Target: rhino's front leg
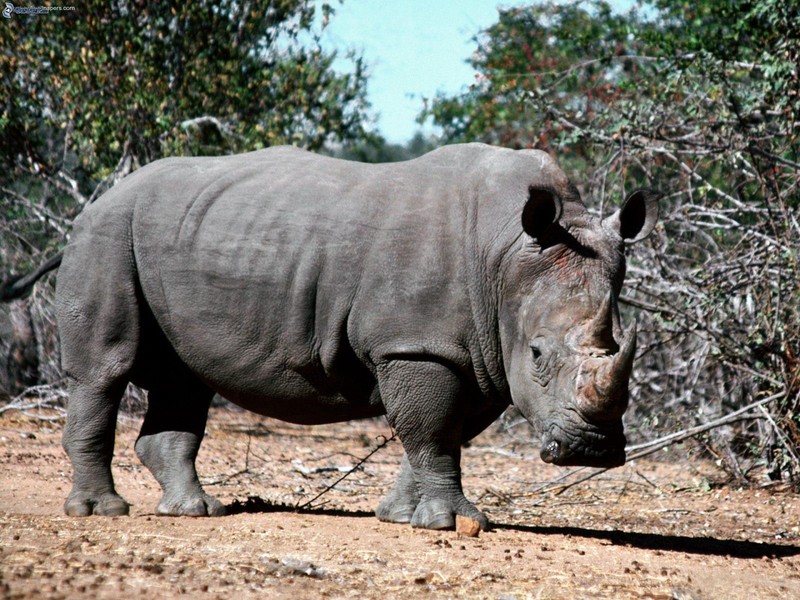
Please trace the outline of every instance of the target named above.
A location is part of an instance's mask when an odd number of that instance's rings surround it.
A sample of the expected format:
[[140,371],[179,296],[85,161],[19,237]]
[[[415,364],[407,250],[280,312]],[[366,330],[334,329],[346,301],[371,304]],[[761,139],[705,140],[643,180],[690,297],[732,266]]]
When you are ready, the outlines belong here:
[[[376,515],[381,521],[400,523],[410,523],[420,499],[412,468],[405,453],[401,461],[399,476],[395,484],[376,509]],[[462,430],[461,444],[468,442],[492,424],[503,412],[508,407],[504,403],[490,406],[482,412],[467,418],[464,423]]]
[[383,499],[376,510],[376,517],[382,521],[398,523],[410,523],[420,500],[420,496],[417,487],[412,468],[409,462],[407,454],[403,454],[400,469],[397,481],[390,491]]
[[[419,499],[410,519],[412,527],[432,529],[448,529],[454,527],[456,515],[468,516],[479,521],[483,529],[488,528],[488,520],[463,494],[460,469],[460,447],[467,401],[462,383],[454,372],[444,365],[432,362],[395,360],[385,366],[379,373],[380,390],[389,421],[402,441],[412,477],[401,472],[400,480],[386,500],[393,504],[382,503],[378,516],[390,520],[404,520],[400,513],[409,512],[410,504],[415,501],[412,480]],[[400,518],[388,518],[393,510]]]

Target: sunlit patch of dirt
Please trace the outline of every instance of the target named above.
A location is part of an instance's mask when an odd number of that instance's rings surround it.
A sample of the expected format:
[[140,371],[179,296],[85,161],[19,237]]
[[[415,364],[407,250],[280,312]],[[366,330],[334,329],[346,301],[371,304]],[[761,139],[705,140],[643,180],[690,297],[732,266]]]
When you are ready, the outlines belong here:
[[153,511],[160,496],[158,486],[132,452],[138,421],[124,418],[119,427],[114,467],[118,490],[132,505],[131,517],[68,518],[60,508],[70,488],[70,466],[60,446],[61,425],[7,412],[0,419],[0,598],[123,597],[180,597],[305,598],[310,597],[407,598],[779,598],[800,597],[800,503],[797,496],[781,489],[741,490],[708,486],[714,475],[713,466],[700,462],[675,464],[639,461],[569,488],[565,470],[542,463],[534,446],[513,440],[493,426],[463,450],[464,489],[496,526],[476,538],[460,538],[453,532],[422,531],[377,521],[371,513],[394,479],[402,452],[399,442],[391,442],[345,479],[308,505],[309,501],[343,475],[392,433],[382,420],[311,427],[290,425],[238,411],[213,409],[197,466],[207,490],[229,505],[229,516],[213,519],[155,517]]

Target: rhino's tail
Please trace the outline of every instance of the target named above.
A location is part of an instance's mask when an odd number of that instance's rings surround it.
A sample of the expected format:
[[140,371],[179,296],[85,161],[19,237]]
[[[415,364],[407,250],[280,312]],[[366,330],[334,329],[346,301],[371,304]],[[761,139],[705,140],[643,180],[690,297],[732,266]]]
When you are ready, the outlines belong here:
[[30,293],[35,283],[48,272],[59,267],[63,257],[63,252],[59,252],[40,265],[37,269],[25,275],[11,276],[0,284],[0,301],[6,302],[24,297]]

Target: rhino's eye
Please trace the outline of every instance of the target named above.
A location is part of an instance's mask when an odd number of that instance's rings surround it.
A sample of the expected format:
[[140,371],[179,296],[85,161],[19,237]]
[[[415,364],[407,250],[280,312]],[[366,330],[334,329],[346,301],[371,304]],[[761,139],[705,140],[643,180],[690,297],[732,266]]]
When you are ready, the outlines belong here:
[[552,353],[548,351],[546,357],[541,346],[535,343],[530,345],[532,361],[529,364],[529,370],[530,376],[534,382],[541,386],[546,386],[550,379],[551,364],[553,357]]

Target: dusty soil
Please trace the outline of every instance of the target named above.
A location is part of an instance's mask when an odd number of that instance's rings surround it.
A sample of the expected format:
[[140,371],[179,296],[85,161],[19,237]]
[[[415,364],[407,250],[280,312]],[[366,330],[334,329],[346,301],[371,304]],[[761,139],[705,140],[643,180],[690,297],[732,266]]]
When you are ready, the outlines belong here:
[[371,512],[389,488],[401,455],[399,442],[391,442],[354,473],[303,510],[292,509],[311,500],[392,432],[379,420],[310,428],[262,419],[245,412],[214,409],[197,466],[207,490],[228,504],[230,515],[222,518],[162,518],[152,515],[160,494],[156,483],[136,458],[132,448],[139,422],[127,418],[119,426],[114,469],[118,489],[133,505],[130,517],[66,518],[60,507],[70,488],[70,466],[60,447],[61,423],[48,423],[10,411],[0,419],[0,598],[123,597],[274,598],[352,597],[363,598],[796,598],[800,597],[800,498],[781,489],[741,490],[713,486],[713,465],[696,462],[678,465],[639,461],[558,493],[550,483],[569,471],[542,464],[535,448],[491,429],[463,451],[464,490],[491,517],[496,529],[472,538],[377,522]]

